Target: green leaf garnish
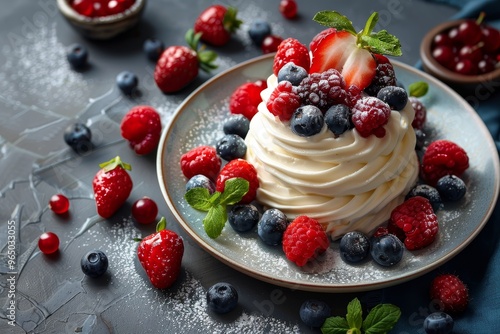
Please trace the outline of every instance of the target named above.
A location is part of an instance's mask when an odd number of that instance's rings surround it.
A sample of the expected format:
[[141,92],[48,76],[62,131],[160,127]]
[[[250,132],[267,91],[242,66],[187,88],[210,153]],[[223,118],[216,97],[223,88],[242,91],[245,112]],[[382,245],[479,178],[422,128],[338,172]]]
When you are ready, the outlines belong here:
[[354,328],[359,329],[361,328],[363,322],[362,315],[362,309],[360,301],[356,298],[355,298],[348,304],[347,309],[346,319],[348,324],[350,328]]
[[350,328],[345,318],[338,316],[334,317],[331,317],[327,318],[325,322],[322,326],[320,331],[324,334],[346,334],[347,332]]
[[110,171],[114,169],[119,166],[126,170],[132,170],[132,168],[130,164],[123,162],[119,156],[116,156],[116,157],[108,161],[99,164],[99,168],[100,167],[106,172]]
[[185,194],[185,198],[189,205],[197,210],[204,211],[208,211],[212,206],[211,196],[207,188],[198,187],[200,188],[195,188],[191,189]]
[[415,82],[409,85],[409,96],[417,97],[421,97],[427,94],[429,87],[429,86],[426,82],[420,81],[416,82]]
[[227,208],[223,205],[219,204],[219,205],[214,206],[209,210],[207,214],[203,220],[203,225],[205,231],[209,237],[214,239],[218,237],[221,233],[227,220]]
[[167,222],[166,221],[165,217],[162,217],[158,222],[156,226],[156,232],[158,232],[162,230],[166,229]]
[[242,178],[231,178],[233,179],[228,179],[225,183],[224,191],[221,196],[221,203],[228,205],[233,205],[239,202],[244,195],[248,192],[249,186],[249,182]]
[[321,11],[316,13],[313,20],[320,24],[328,27],[332,27],[342,31],[347,31],[356,36],[356,31],[351,21],[345,16],[335,11]]
[[369,313],[363,323],[363,329],[366,334],[381,334],[386,333],[393,328],[399,319],[401,314],[399,307],[391,304],[379,304],[374,307]]

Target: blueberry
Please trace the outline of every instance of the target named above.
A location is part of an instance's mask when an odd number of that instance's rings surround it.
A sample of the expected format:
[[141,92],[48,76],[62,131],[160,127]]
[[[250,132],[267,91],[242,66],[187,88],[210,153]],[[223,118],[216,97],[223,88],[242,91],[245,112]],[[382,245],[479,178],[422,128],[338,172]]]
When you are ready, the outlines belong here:
[[423,324],[425,332],[428,334],[447,334],[452,332],[454,325],[454,320],[449,314],[439,311],[438,312],[434,312],[428,315],[425,319]]
[[256,46],[261,46],[262,43],[265,37],[271,35],[271,28],[270,24],[266,21],[262,20],[256,20],[251,23],[249,28],[248,33],[251,39]]
[[262,241],[268,245],[275,246],[281,244],[284,231],[285,231],[288,225],[287,217],[284,213],[277,209],[267,209],[263,214],[258,224],[258,234]]
[[72,68],[77,69],[83,69],[88,63],[88,53],[86,49],[82,46],[79,44],[74,44],[70,46],[69,46],[67,50],[66,56],[69,63]]
[[426,139],[426,135],[425,132],[420,129],[415,129],[416,140],[416,144],[415,149],[418,151],[422,150],[424,148]]
[[310,327],[321,327],[324,323],[327,318],[331,316],[331,309],[328,304],[322,301],[310,299],[303,302],[300,308],[299,313],[300,317],[304,324]]
[[254,205],[249,204],[245,205],[236,205],[232,207],[228,214],[228,221],[234,230],[238,232],[246,232],[252,230],[254,226],[258,223],[260,216],[258,209]]
[[186,192],[194,188],[204,188],[208,190],[210,194],[214,193],[216,188],[214,182],[206,176],[201,174],[199,174],[190,178],[186,184]]
[[241,114],[234,114],[229,117],[223,124],[223,130],[225,134],[234,134],[239,136],[244,139],[249,130],[250,120]]
[[305,137],[312,136],[318,133],[322,130],[324,123],[324,118],[323,114],[319,108],[315,106],[311,105],[308,105],[297,108],[292,117],[290,122],[290,126],[292,130],[297,135]]
[[237,291],[231,284],[223,282],[215,284],[209,288],[206,295],[208,307],[213,311],[220,314],[229,312],[236,308],[238,301],[238,295]]
[[348,106],[342,104],[334,105],[327,110],[325,114],[325,122],[328,128],[335,136],[339,136],[352,127],[351,118],[351,111]]
[[127,95],[131,95],[134,90],[138,85],[138,80],[137,76],[133,73],[128,71],[123,71],[117,75],[116,81],[118,86],[123,93]]
[[441,178],[437,181],[436,188],[439,193],[443,199],[450,201],[457,201],[463,198],[467,190],[465,183],[463,180],[455,175],[446,175]]
[[427,198],[430,202],[433,208],[434,212],[437,212],[442,206],[442,200],[440,195],[437,189],[429,185],[424,184],[420,184],[413,187],[410,191],[406,196],[406,199],[417,196],[421,196]]
[[84,255],[81,260],[81,268],[84,274],[90,277],[96,278],[104,274],[108,267],[108,259],[106,255],[102,251],[98,250],[93,250]]
[[91,140],[91,131],[85,124],[81,123],[74,123],[66,128],[64,132],[64,140],[75,152],[79,154],[83,154],[87,153],[91,151],[93,147]]
[[388,86],[380,89],[377,94],[377,98],[378,98],[386,103],[393,109],[399,111],[403,110],[406,105],[408,101],[408,95],[406,91],[402,88],[397,86]]
[[217,154],[223,159],[227,161],[231,161],[231,160],[244,157],[246,153],[247,147],[244,141],[240,136],[233,134],[228,134],[223,137],[217,142],[216,147]]
[[377,263],[385,267],[393,266],[401,261],[404,251],[404,246],[402,242],[395,235],[391,234],[388,234],[380,236],[371,238],[370,253],[373,260]]
[[277,77],[278,82],[284,81],[288,81],[294,86],[298,86],[304,78],[308,77],[308,73],[303,67],[295,65],[293,62],[289,62],[282,67],[279,71]]
[[339,246],[340,254],[341,258],[346,262],[351,263],[356,263],[361,261],[367,257],[369,253],[370,249],[370,243],[368,237],[362,233],[357,231],[353,231],[347,233],[341,238]]
[[146,55],[149,59],[153,61],[157,61],[161,55],[164,50],[164,45],[162,41],[158,39],[152,38],[148,39],[146,39],[143,45],[143,49]]

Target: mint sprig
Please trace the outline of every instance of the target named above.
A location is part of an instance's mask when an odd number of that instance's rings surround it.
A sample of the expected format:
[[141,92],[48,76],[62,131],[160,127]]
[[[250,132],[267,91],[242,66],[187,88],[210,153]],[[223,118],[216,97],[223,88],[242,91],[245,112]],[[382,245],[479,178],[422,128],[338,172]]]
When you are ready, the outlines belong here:
[[227,220],[227,205],[233,205],[239,202],[249,189],[249,182],[242,178],[232,178],[225,181],[224,192],[215,191],[212,195],[206,188],[193,188],[186,192],[185,199],[190,206],[197,210],[207,212],[207,214],[203,220],[203,226],[205,231],[209,237],[215,239],[221,234]]
[[335,316],[327,318],[321,329],[323,334],[359,334],[363,333],[368,334],[383,334],[389,332],[394,326],[400,318],[401,312],[399,308],[392,304],[380,304],[371,309],[365,320],[363,320],[362,309],[360,302],[356,297],[348,304],[346,317]]

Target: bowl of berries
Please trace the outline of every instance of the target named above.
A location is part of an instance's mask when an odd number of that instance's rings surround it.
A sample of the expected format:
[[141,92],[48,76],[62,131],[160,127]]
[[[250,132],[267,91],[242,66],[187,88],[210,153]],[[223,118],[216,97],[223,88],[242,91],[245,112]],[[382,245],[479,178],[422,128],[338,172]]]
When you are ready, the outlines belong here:
[[128,30],[137,24],[145,7],[146,0],[57,0],[57,4],[60,11],[66,20],[78,31],[88,38],[104,40],[112,38]]
[[469,19],[456,20],[443,23],[430,30],[423,38],[420,49],[420,54],[424,70],[447,84],[461,93],[479,93],[480,89],[498,86],[500,82],[500,31],[483,22],[484,14],[481,14],[477,20]]

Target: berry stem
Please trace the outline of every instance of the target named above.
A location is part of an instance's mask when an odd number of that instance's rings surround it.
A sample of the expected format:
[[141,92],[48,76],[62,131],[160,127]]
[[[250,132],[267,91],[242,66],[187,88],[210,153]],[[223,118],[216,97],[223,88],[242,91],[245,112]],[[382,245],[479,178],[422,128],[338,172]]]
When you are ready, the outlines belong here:
[[131,165],[127,163],[123,162],[119,156],[116,156],[116,157],[106,162],[99,164],[99,167],[103,168],[104,172],[108,172],[114,169],[119,166],[126,170],[131,171],[132,169]]

